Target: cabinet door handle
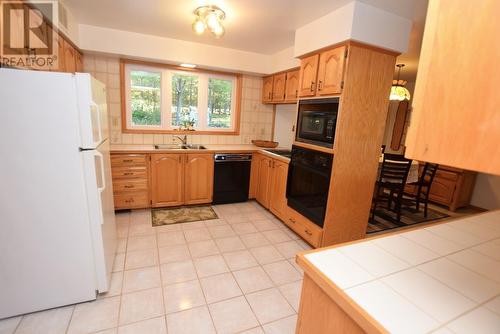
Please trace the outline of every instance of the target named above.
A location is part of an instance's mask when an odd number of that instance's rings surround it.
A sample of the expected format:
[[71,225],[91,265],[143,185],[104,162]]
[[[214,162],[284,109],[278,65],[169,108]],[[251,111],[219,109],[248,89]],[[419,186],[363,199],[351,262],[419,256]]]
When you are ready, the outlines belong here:
[[125,185],[124,188],[134,188],[134,185]]
[[314,86],[315,82],[313,81],[311,81],[310,91],[313,92],[314,90]]
[[134,175],[134,173],[132,172],[125,172],[124,174],[125,176]]
[[134,161],[130,159],[126,159],[122,161],[125,163],[129,163]]
[[306,228],[305,232],[307,235],[312,236],[312,233],[308,230]]
[[296,90],[295,92],[295,96],[297,99],[298,95],[298,90]]
[[318,90],[321,90],[322,88],[322,83],[321,79],[318,83]]
[[289,219],[289,220],[291,223],[296,224],[296,221],[294,219],[290,218]]

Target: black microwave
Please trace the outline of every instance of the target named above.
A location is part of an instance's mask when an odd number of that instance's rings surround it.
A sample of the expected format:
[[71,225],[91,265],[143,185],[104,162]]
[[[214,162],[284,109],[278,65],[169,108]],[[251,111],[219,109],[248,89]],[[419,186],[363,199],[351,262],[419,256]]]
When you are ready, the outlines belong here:
[[339,98],[329,98],[325,99],[319,99],[301,100],[299,103],[297,124],[296,141],[307,143],[330,148],[333,148],[333,144],[334,140],[337,117],[339,106]]

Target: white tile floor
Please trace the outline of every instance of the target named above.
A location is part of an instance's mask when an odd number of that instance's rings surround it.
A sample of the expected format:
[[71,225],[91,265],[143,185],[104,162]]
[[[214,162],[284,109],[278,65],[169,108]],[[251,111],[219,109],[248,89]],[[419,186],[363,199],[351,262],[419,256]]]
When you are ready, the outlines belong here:
[[254,202],[213,206],[220,219],[151,228],[151,214],[148,209],[117,214],[117,224],[119,240],[118,253],[115,260],[110,291],[106,294],[100,295],[96,301],[0,320],[0,334],[21,334],[45,333],[50,334],[97,333],[101,334],[256,333],[294,334],[303,274],[294,261],[295,254],[310,247],[270,213]]

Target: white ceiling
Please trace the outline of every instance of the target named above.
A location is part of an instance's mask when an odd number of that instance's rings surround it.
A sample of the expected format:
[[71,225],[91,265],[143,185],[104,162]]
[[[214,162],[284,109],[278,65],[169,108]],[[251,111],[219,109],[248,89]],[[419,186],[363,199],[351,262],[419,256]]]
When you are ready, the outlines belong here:
[[[79,23],[160,36],[267,54],[271,54],[294,45],[294,33],[296,29],[346,4],[353,0],[185,0],[65,0],[64,2],[76,18]],[[409,64],[403,73],[409,73],[407,80],[411,80],[416,69],[412,65],[417,63],[427,4],[427,0],[359,0],[371,5],[413,20],[416,24],[412,34],[410,50],[403,60]],[[220,6],[226,13],[224,24],[227,32],[223,38],[217,39],[207,33],[199,37],[192,32],[191,25],[194,17],[192,13],[195,8],[208,3]]]

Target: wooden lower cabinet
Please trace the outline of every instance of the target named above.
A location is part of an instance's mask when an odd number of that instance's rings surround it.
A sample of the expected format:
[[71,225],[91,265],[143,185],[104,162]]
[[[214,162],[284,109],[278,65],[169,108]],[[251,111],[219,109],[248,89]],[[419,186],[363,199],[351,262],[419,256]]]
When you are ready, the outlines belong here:
[[182,154],[151,154],[151,198],[153,207],[157,207],[178,206],[183,204],[184,176],[183,165],[184,155]]
[[270,190],[271,179],[272,159],[266,156],[259,157],[258,169],[256,197],[257,201],[264,207],[267,209],[269,208],[270,197],[270,193],[269,188]]
[[287,219],[284,221],[286,225],[299,235],[311,245],[315,247],[320,247],[321,245],[323,233],[323,229],[318,226],[302,215],[291,208],[287,206]]
[[112,154],[111,159],[113,186],[115,210],[146,208],[150,206],[149,191],[149,167],[147,155],[143,154]]
[[[439,166],[432,184],[429,196],[429,201],[439,204],[447,206],[451,212],[459,208],[469,205],[475,183],[477,173],[473,172],[446,166]],[[405,191],[409,193],[415,194],[417,189],[416,186],[410,185],[406,187]],[[423,166],[422,164],[420,169],[421,171]]]
[[283,162],[278,160],[272,160],[272,167],[271,180],[270,195],[269,208],[272,213],[282,220],[284,221],[288,218],[286,191],[287,183],[288,167],[288,163]]
[[312,246],[317,247],[321,245],[323,230],[308,219],[289,207],[288,208],[286,194],[287,180],[289,163],[279,159],[275,159],[260,153],[254,153],[252,160],[252,165],[250,189],[250,199],[254,194],[257,201],[263,206],[271,211],[271,212]]
[[187,154],[186,156],[184,169],[185,173],[184,192],[184,204],[197,204],[210,203],[212,202],[213,188],[214,162],[213,154]]
[[[183,153],[167,153],[163,154],[138,155],[126,154],[112,155],[112,163],[113,185],[115,192],[115,209],[129,209],[141,207],[166,207],[196,204],[211,203],[213,190],[213,174],[214,170],[212,153],[199,154]],[[148,160],[150,173],[146,170]],[[130,196],[136,194],[135,198]],[[150,184],[148,181],[150,175]],[[140,168],[143,164],[144,168]]]

